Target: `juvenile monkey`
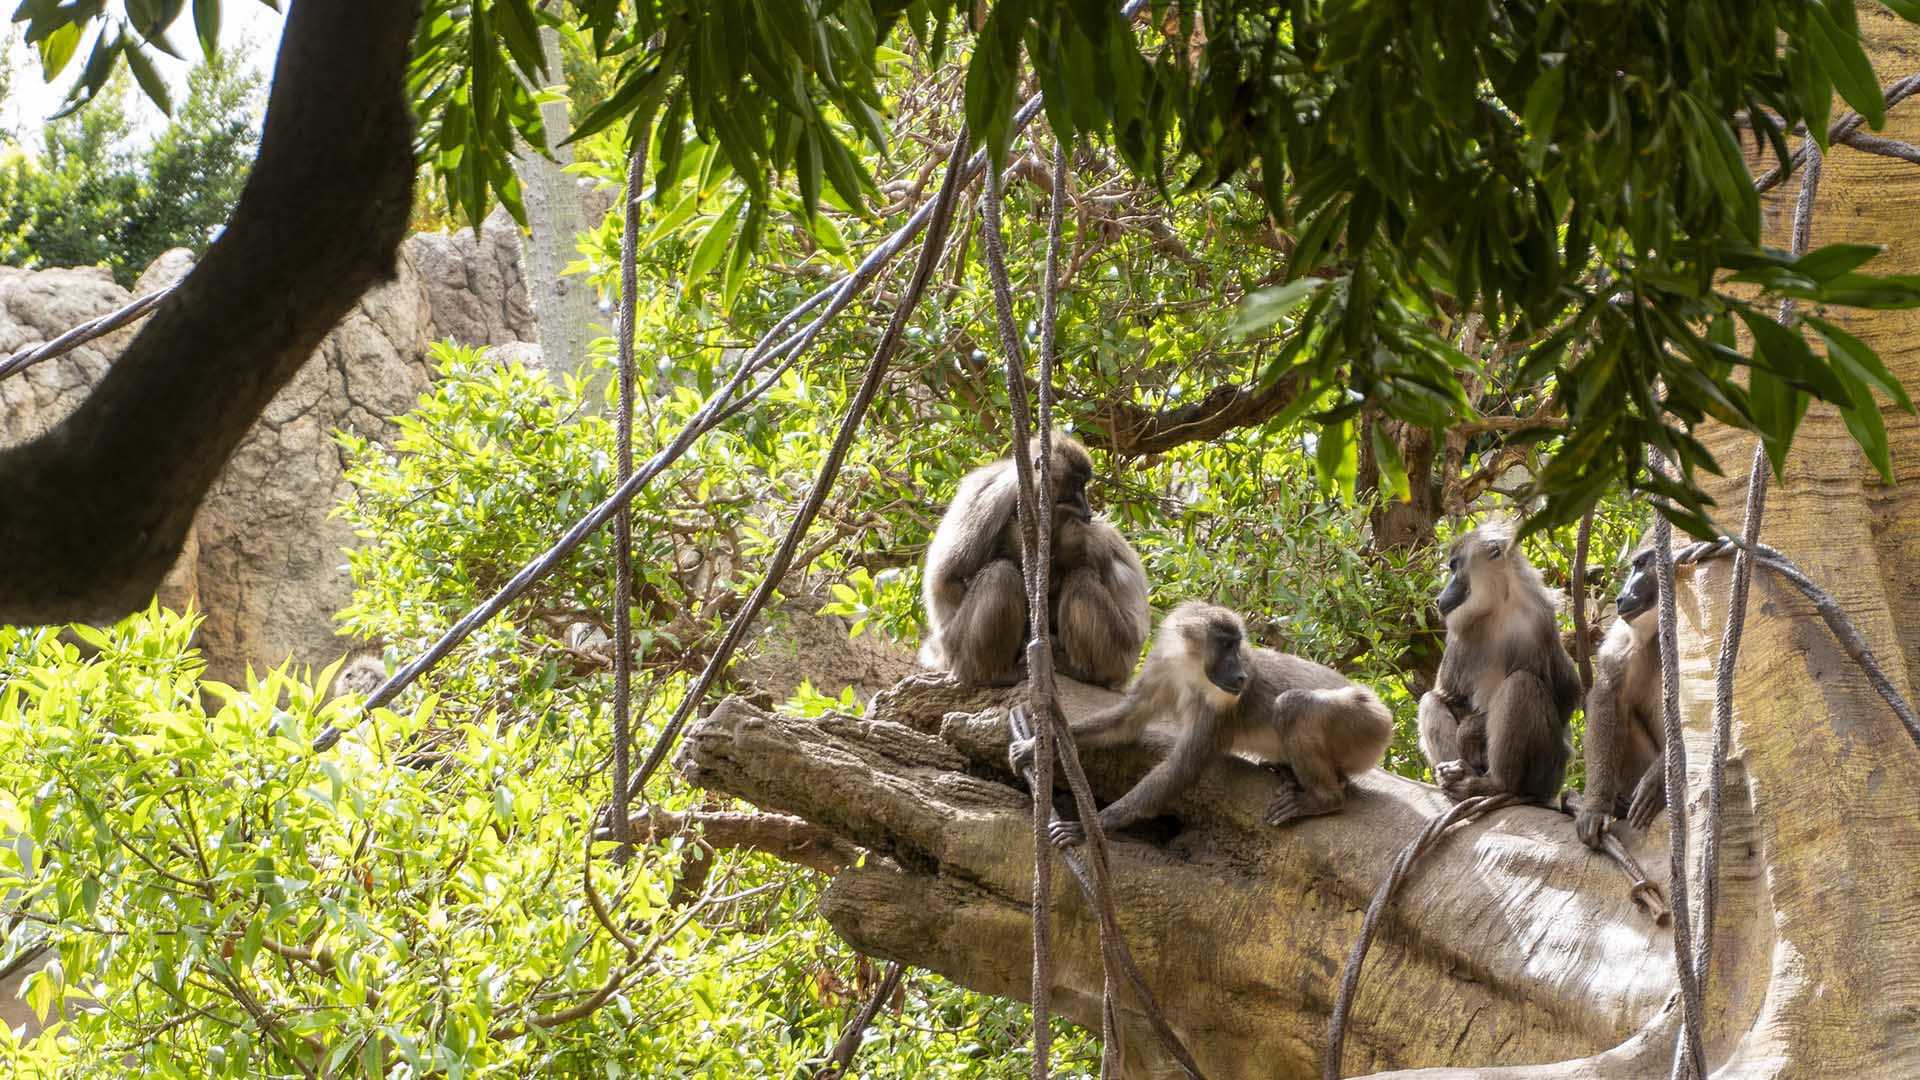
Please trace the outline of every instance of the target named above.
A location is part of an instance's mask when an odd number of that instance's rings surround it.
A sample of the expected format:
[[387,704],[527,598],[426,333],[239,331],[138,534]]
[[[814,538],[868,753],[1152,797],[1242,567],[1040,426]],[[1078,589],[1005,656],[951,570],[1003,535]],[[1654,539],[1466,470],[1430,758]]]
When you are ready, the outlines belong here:
[[[1098,815],[1103,831],[1118,830],[1153,814],[1188,789],[1230,752],[1240,751],[1272,766],[1284,766],[1283,789],[1267,809],[1265,820],[1275,826],[1297,818],[1333,812],[1345,804],[1345,787],[1353,777],[1379,764],[1393,732],[1390,713],[1373,692],[1306,658],[1247,646],[1242,619],[1229,609],[1198,602],[1182,603],[1164,618],[1144,666],[1120,703],[1069,724],[1078,748],[1135,742],[1153,717],[1172,714],[1181,730],[1170,755]],[[1056,822],[1051,831],[1055,843],[1069,847],[1085,838],[1078,822]],[[1010,759],[1018,773],[1033,753],[1030,738],[1010,746]]]
[[1449,551],[1450,579],[1436,601],[1447,626],[1446,646],[1434,689],[1423,696],[1419,709],[1420,744],[1444,792],[1456,801],[1479,795],[1510,793],[1545,803],[1557,798],[1570,754],[1569,719],[1581,692],[1579,677],[1558,636],[1554,616],[1554,598],[1516,545],[1512,523],[1493,523],[1456,538]]
[[1056,668],[1064,675],[1089,683],[1119,689],[1125,685],[1151,629],[1145,570],[1137,554],[1115,527],[1103,522],[1069,517],[1055,528],[1051,553],[1050,591]]
[[[963,479],[929,546],[924,578],[924,598],[931,626],[918,658],[926,667],[949,670],[964,684],[1010,686],[1024,678],[1024,649],[1029,630],[1017,505],[1019,492],[1016,464],[1010,456],[976,470]],[[1123,684],[1146,637],[1148,620],[1144,571],[1129,544],[1109,525],[1093,521],[1085,490],[1092,476],[1092,459],[1080,443],[1056,431],[1052,438],[1050,470],[1053,489],[1050,612],[1056,627],[1056,654],[1064,674],[1113,686]],[[1037,437],[1029,451],[1038,454]]]
[[[1662,765],[1661,665],[1658,646],[1658,585],[1651,547],[1643,542],[1630,559],[1628,575],[1616,599],[1616,617],[1595,658],[1595,682],[1587,696],[1585,741],[1586,785],[1575,820],[1577,834],[1586,845],[1600,849],[1602,833],[1612,818],[1626,817],[1634,827],[1644,829],[1665,805],[1665,780]],[[1638,782],[1630,793],[1626,784]]]

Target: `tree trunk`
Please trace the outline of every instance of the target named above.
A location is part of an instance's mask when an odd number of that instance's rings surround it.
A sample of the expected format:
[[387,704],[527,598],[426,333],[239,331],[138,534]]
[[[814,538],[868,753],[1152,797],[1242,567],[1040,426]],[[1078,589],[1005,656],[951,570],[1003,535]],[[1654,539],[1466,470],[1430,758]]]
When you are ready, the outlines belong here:
[[411,205],[413,115],[403,87],[418,5],[414,0],[341,0],[292,6],[279,50],[257,159],[228,226],[75,412],[41,437],[0,454],[0,623],[110,622],[147,605],[178,554],[209,486],[268,404],[372,283],[390,278]]
[[[1795,589],[1757,570],[1740,654],[1723,821],[1721,883],[1704,1037],[1714,1077],[1920,1076],[1920,811],[1920,751]],[[1679,1023],[1670,934],[1629,905],[1619,872],[1575,843],[1570,821],[1544,809],[1516,808],[1461,828],[1419,864],[1381,929],[1362,977],[1345,1060],[1348,1073],[1430,1066],[1420,1077],[1664,1077]],[[1012,998],[1028,993],[1029,802],[1004,766],[1006,693],[968,694],[923,675],[877,698],[865,717],[798,721],[729,701],[691,733],[681,759],[694,781],[803,817],[871,849],[874,857],[835,876],[821,907],[853,944]],[[1362,795],[1339,814],[1275,831],[1258,820],[1276,784],[1262,769],[1241,762],[1225,769],[1152,826],[1119,838],[1112,859],[1121,925],[1168,1016],[1214,1080],[1319,1075],[1334,986],[1368,900],[1398,850],[1444,802],[1431,788],[1375,772],[1361,779]],[[1804,422],[1784,479],[1770,493],[1763,537],[1836,595],[1904,694],[1920,657],[1920,588],[1920,421],[1887,416],[1897,486],[1882,485],[1832,409],[1816,406]],[[1920,271],[1920,234],[1902,224],[1920,196],[1920,169],[1836,146],[1819,193],[1812,243],[1885,243],[1874,270]],[[1692,853],[1700,852],[1715,665],[1732,565],[1719,559],[1682,578],[1677,599]],[[1057,884],[1055,1007],[1086,1025],[1097,1025],[1100,981],[1094,921],[1063,875]],[[1920,317],[1911,312],[1840,312],[1909,386],[1920,386]],[[1863,30],[1885,77],[1907,75],[1920,32],[1876,7],[1862,12]],[[1716,489],[1723,528],[1737,532],[1751,438],[1720,429],[1704,436],[1731,476]],[[1131,1076],[1174,1074],[1130,1000],[1120,1014]],[[1088,754],[1097,794],[1118,796],[1156,752]],[[1664,817],[1632,847],[1654,878],[1665,881]],[[1769,226],[1784,248],[1794,181],[1768,199]],[[1920,111],[1893,112],[1885,135],[1920,143]],[[1069,716],[1097,706],[1104,694],[1069,686]]]
[[[535,312],[543,369],[556,376],[577,373],[586,364],[595,321],[601,320],[592,289],[583,278],[562,273],[575,258],[577,236],[587,228],[585,203],[577,179],[564,170],[574,160],[571,148],[560,144],[572,130],[566,101],[560,100],[541,105],[547,155],[522,144],[514,156],[514,171],[520,180],[528,230],[520,234],[525,279]],[[538,34],[551,81],[564,83],[564,72],[557,31],[543,25]]]

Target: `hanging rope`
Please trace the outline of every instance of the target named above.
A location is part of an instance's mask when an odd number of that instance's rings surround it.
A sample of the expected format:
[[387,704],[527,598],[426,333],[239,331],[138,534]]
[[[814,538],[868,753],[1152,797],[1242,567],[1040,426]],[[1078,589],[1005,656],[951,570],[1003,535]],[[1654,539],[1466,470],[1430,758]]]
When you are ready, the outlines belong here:
[[736,615],[694,685],[685,693],[634,779],[628,797],[637,796],[673,747],[682,728],[710,691],[769,598],[784,579],[794,557],[828,495],[904,335],[904,331],[946,249],[945,242],[960,188],[964,185],[969,140],[964,129],[956,139],[917,263],[840,425],[826,459],[756,588]]
[[[632,592],[632,539],[630,506],[622,506],[614,518],[613,659],[613,718],[611,834],[617,845],[615,860],[623,865],[632,854],[627,810],[630,800],[630,702],[632,663],[632,637],[630,599]],[[637,299],[637,236],[641,194],[650,130],[645,124],[635,134],[627,169],[621,245],[620,303],[617,320],[617,350],[616,487],[624,485],[633,473],[632,426],[635,402],[634,345]]]
[[1329,1023],[1327,1049],[1323,1073],[1325,1080],[1340,1080],[1349,1019],[1363,963],[1388,906],[1416,863],[1455,825],[1473,821],[1497,810],[1527,802],[1514,794],[1469,797],[1429,819],[1418,835],[1401,850],[1375,894],[1365,914],[1359,936],[1349,952]]
[[[1672,525],[1664,514],[1655,514],[1653,547],[1659,593],[1658,618],[1662,692],[1662,719],[1670,849],[1669,901],[1673,914],[1673,951],[1682,1000],[1683,1027],[1680,1041],[1683,1053],[1700,1075],[1704,1075],[1704,1053],[1699,1032],[1704,1009],[1699,983],[1692,965],[1692,931],[1687,874],[1686,752],[1681,730],[1677,660],[1677,613],[1675,595],[1675,561],[1672,546]],[[1648,463],[1651,470],[1664,471],[1657,455]]]
[[[1035,628],[1028,650],[1030,709],[1050,709],[1055,688],[1046,628],[1050,619],[1050,560],[1052,384],[1056,340],[1059,261],[1062,245],[1067,160],[1063,144],[1055,139],[1045,276],[1041,285],[1041,346],[1039,358],[1037,420],[1042,442],[1037,464],[1035,572],[1028,574],[1030,624]],[[1053,966],[1051,947],[1053,847],[1047,832],[1053,813],[1053,785],[1055,777],[1055,732],[1052,724],[1042,724],[1035,736],[1032,828],[1034,848],[1034,873],[1030,908],[1032,925],[1031,1022],[1034,1080],[1049,1080],[1051,1049],[1050,1007]],[[1103,1002],[1103,1035],[1113,1022],[1110,993]],[[1023,446],[1016,438],[1014,452],[1019,456]]]
[[[1202,1077],[1189,1052],[1164,1017],[1134,963],[1117,925],[1108,868],[1107,839],[1099,826],[1097,808],[1056,697],[1048,625],[1048,568],[1050,536],[1050,499],[1041,499],[1046,477],[1037,483],[1027,449],[1030,424],[1023,350],[1013,312],[1012,291],[1006,264],[1002,223],[1003,180],[997,171],[988,171],[981,209],[984,247],[1001,346],[1006,358],[1012,433],[1032,636],[1028,648],[1028,691],[1034,715],[1046,718],[1040,726],[1049,726],[1087,837],[1085,865],[1075,852],[1065,852],[1065,860],[1081,884],[1097,914],[1105,969],[1103,1000],[1103,1075],[1118,1075],[1119,1040],[1115,1026],[1115,969],[1127,976],[1154,1030],[1175,1060],[1193,1077]],[[1039,401],[1051,420],[1051,363],[1042,372]],[[1038,465],[1044,471],[1050,450],[1050,428],[1042,426]],[[1064,196],[1064,152],[1055,150],[1055,188]],[[1028,781],[1038,801],[1042,789],[1037,775],[1029,770]],[[1036,826],[1036,846],[1050,845],[1043,827]],[[1043,362],[1049,345],[1043,341]]]
[[[767,391],[831,322],[930,224],[940,204],[937,198],[916,210],[903,225],[867,255],[852,273],[825,287],[782,317],[741,359],[726,384],[714,392],[673,439],[555,541],[551,547],[528,563],[486,600],[465,614],[425,651],[375,688],[361,708],[362,715],[388,704],[475,632],[562,564],[585,541],[661,473],[681,459],[699,438]],[[1012,129],[1016,135],[1040,114],[1042,98],[1036,93],[1013,116]],[[985,171],[987,158],[984,150],[967,159],[961,187]],[[339,740],[342,730],[330,724],[314,738],[312,749],[322,753]],[[793,330],[806,315],[824,303],[827,308],[802,329]],[[765,375],[748,393],[740,396],[740,388],[755,374]],[[1134,0],[1122,12],[1142,6],[1140,0]],[[764,369],[777,361],[781,365],[769,374]]]
[[136,299],[115,311],[80,324],[46,343],[21,348],[0,364],[0,380],[18,374],[39,363],[59,357],[88,342],[108,334],[149,313],[170,295],[178,285],[172,285]]
[[[1740,548],[1736,550],[1726,616],[1715,674],[1715,689],[1701,857],[1701,894],[1691,965],[1703,999],[1707,989],[1719,890],[1720,844],[1727,756],[1730,748],[1734,681],[1749,597],[1754,544],[1758,543],[1769,477],[1769,464],[1762,441],[1756,439],[1751,459]],[[1809,250],[1812,211],[1822,169],[1822,157],[1816,145],[1804,147],[1805,157],[1790,238],[1790,253],[1797,258]],[[1689,1072],[1689,1062],[1677,1049],[1670,1075],[1676,1080],[1699,1074]],[[1782,297],[1776,318],[1783,326],[1789,324],[1797,306],[1792,297]]]

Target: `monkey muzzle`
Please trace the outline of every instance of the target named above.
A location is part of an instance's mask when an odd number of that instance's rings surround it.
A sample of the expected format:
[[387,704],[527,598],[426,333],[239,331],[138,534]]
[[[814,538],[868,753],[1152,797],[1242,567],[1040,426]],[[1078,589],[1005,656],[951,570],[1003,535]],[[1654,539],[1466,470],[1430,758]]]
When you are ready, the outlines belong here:
[[1062,496],[1055,504],[1055,511],[1084,523],[1090,521],[1092,517],[1091,507],[1083,493]]
[[1630,589],[1621,593],[1616,599],[1616,614],[1623,619],[1631,619],[1653,608],[1657,598],[1657,589],[1643,591]]
[[1441,592],[1436,602],[1440,615],[1444,618],[1463,605],[1470,596],[1470,587],[1465,578],[1456,575]]
[[1209,667],[1207,671],[1208,680],[1217,688],[1230,695],[1239,695],[1245,688],[1249,680],[1245,670],[1237,665],[1214,665]]

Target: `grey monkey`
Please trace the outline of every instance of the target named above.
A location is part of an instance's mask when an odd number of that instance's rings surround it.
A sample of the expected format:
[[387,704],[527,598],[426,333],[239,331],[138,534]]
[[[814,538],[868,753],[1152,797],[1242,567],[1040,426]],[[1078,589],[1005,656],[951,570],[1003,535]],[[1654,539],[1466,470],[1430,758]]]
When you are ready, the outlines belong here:
[[1601,836],[1611,819],[1625,817],[1635,828],[1644,829],[1665,806],[1666,796],[1662,754],[1664,747],[1661,701],[1661,664],[1658,646],[1658,584],[1651,547],[1643,542],[1630,558],[1628,575],[1616,599],[1616,617],[1595,657],[1594,683],[1586,698],[1584,751],[1586,766],[1585,790],[1575,820],[1577,834],[1589,847],[1601,848]]
[[[1227,608],[1189,601],[1165,616],[1143,668],[1119,703],[1069,724],[1078,748],[1117,745],[1137,741],[1151,718],[1171,715],[1180,730],[1170,755],[1098,815],[1103,831],[1119,830],[1153,814],[1187,790],[1229,753],[1238,751],[1277,768],[1283,786],[1264,816],[1273,825],[1341,809],[1349,780],[1379,763],[1392,736],[1391,714],[1372,691],[1309,659],[1247,645],[1242,619]],[[1062,821],[1051,828],[1055,843],[1069,847],[1085,839],[1080,823]],[[1018,773],[1032,755],[1031,739],[1010,745],[1010,759]]]
[[[1013,685],[1025,677],[1024,648],[1029,632],[1018,515],[1018,482],[1014,459],[1006,457],[967,474],[941,520],[928,551],[924,577],[924,598],[931,629],[918,654],[923,666],[951,671],[962,683],[992,686]],[[1053,491],[1049,602],[1059,669],[1071,677],[1116,687],[1124,683],[1147,636],[1148,618],[1146,576],[1137,555],[1113,526],[1093,520],[1085,491],[1092,475],[1092,459],[1081,444],[1062,433],[1053,434],[1050,468]],[[1037,437],[1029,451],[1038,455]]]
[[1421,746],[1444,792],[1456,801],[1473,796],[1510,793],[1544,804],[1557,799],[1570,755],[1569,720],[1581,693],[1579,677],[1559,638],[1554,616],[1554,598],[1516,545],[1513,524],[1498,521],[1458,537],[1448,550],[1449,579],[1436,601],[1448,629],[1445,650],[1434,689],[1422,697],[1418,711]]

